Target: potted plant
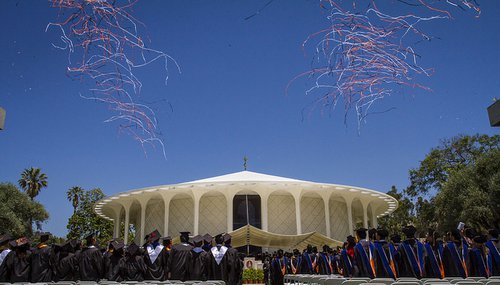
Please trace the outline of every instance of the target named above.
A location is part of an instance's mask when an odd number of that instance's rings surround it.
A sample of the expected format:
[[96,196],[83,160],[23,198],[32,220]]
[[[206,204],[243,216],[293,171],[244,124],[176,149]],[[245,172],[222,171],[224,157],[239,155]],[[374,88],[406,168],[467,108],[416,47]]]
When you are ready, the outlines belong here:
[[249,284],[251,283],[253,278],[252,279],[253,273],[253,269],[249,268],[250,269],[244,269],[243,272],[242,276],[242,280],[244,284]]
[[255,275],[256,277],[257,283],[262,284],[264,283],[264,271],[262,269],[258,269],[255,271]]

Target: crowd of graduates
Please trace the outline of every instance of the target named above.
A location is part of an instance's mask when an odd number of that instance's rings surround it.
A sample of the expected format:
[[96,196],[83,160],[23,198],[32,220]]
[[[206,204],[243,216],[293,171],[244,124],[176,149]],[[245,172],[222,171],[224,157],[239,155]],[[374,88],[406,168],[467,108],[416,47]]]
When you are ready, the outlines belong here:
[[364,228],[356,229],[356,237],[348,236],[342,248],[333,249],[325,245],[322,252],[318,252],[317,247],[309,246],[302,252],[295,250],[291,253],[284,253],[280,249],[265,261],[266,276],[272,285],[283,284],[284,274],[315,274],[328,275],[335,274],[347,277],[392,278],[409,277],[420,278],[471,277],[481,277],[500,276],[500,244],[498,240],[499,230],[489,230],[487,235],[483,235],[470,228],[460,230],[454,229],[442,236],[434,230],[428,230],[424,241],[419,240],[416,236],[416,228],[410,225],[403,228],[404,240],[396,234],[390,236],[387,230],[381,228],[368,230]]
[[141,247],[133,242],[127,246],[121,240],[113,239],[105,248],[100,248],[97,243],[95,234],[89,234],[85,239],[85,243],[75,240],[70,240],[62,244],[48,245],[50,233],[40,233],[40,242],[32,248],[29,238],[23,237],[15,239],[8,234],[0,235],[0,282],[24,282],[95,281],[105,280],[121,282],[126,281],[138,281],[151,280],[155,281],[174,280],[186,281],[191,280],[222,280],[229,285],[241,284],[241,277],[243,269],[243,262],[239,256],[237,250],[231,247],[231,236],[227,234],[221,234],[214,237],[209,235],[189,237],[189,232],[182,232],[180,236],[180,243],[172,245],[172,239],[168,237],[161,237],[159,232],[156,230],[146,236],[146,242]]

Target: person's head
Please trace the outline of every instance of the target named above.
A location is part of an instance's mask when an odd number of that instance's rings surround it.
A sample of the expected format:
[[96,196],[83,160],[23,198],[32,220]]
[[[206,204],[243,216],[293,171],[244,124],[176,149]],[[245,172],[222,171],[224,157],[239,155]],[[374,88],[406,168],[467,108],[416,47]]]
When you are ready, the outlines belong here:
[[189,236],[190,232],[186,231],[184,232],[180,232],[180,241],[183,243],[188,243],[189,241]]
[[308,243],[306,250],[309,254],[310,253],[313,251],[313,246],[309,244]]
[[162,240],[162,245],[166,247],[167,247],[171,246],[172,240],[173,239],[169,236],[165,237],[163,237]]
[[22,237],[18,239],[13,241],[12,245],[14,245],[14,249],[18,252],[24,252],[30,249],[30,240],[26,237]]
[[219,234],[215,236],[214,239],[216,244],[218,245],[222,245],[224,243],[224,239],[223,234]]
[[367,235],[367,229],[365,228],[360,228],[355,231],[356,233],[356,237],[358,241],[361,240],[362,240],[366,239]]
[[230,234],[226,233],[225,235],[224,233],[224,245],[230,247],[231,245],[231,240],[232,238]]
[[473,242],[474,246],[478,247],[483,245],[483,244],[487,242],[487,237],[484,235],[479,235],[473,238]]
[[46,243],[49,239],[51,235],[51,233],[49,232],[44,232],[40,233],[40,243]]
[[478,235],[475,229],[471,228],[466,228],[464,231],[464,236],[471,240]]
[[160,232],[156,229],[155,230],[148,234],[147,237],[147,242],[150,244],[158,244],[161,237],[161,236]]
[[329,252],[330,247],[329,246],[325,244],[326,245],[323,245],[322,249],[323,247],[323,252],[327,253],[328,252]]
[[277,252],[277,256],[281,258],[282,256],[283,258],[283,250],[281,249],[280,248]]
[[97,241],[96,236],[96,234],[95,233],[92,233],[88,234],[85,238],[87,246],[91,246],[95,245]]
[[12,241],[13,237],[9,234],[7,233],[0,236],[0,250],[7,249],[5,248],[10,248],[9,242]]
[[378,228],[376,234],[376,240],[386,240],[389,234],[387,230],[382,228]]
[[193,237],[193,245],[196,247],[201,247],[203,244],[203,237],[200,235],[196,235],[198,236]]
[[415,237],[416,232],[416,228],[412,225],[406,225],[402,230],[407,240],[408,239],[414,239]]
[[449,235],[449,240],[453,242],[457,242],[461,241],[461,235],[459,230],[457,229],[453,229],[448,233]]
[[398,234],[392,234],[390,238],[392,243],[397,245],[398,244],[402,243],[401,242],[401,236]]
[[377,235],[377,229],[373,228],[372,228],[368,230],[368,236],[370,240],[377,240],[376,233]]
[[115,255],[119,255],[119,256],[123,255],[123,249],[125,244],[121,241],[113,241],[112,244],[113,250],[113,254]]
[[134,257],[132,256],[136,256],[139,252],[139,246],[137,245],[133,242],[127,247],[127,253],[128,255]]
[[430,228],[429,228],[426,233],[426,237],[425,237],[427,242],[432,244],[433,242],[434,244],[435,238],[434,233],[435,233],[434,229]]
[[499,231],[496,229],[491,229],[489,230],[488,231],[488,238],[490,239],[494,239],[498,240],[499,235]]
[[355,246],[356,245],[356,241],[354,237],[350,235],[347,238],[347,244],[346,248],[351,248]]

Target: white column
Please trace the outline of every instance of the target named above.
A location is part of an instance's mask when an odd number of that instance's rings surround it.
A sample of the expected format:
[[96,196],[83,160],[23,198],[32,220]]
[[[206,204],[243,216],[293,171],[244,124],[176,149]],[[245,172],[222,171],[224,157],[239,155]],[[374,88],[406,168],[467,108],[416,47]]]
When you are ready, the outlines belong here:
[[323,197],[324,205],[325,218],[326,234],[329,237],[331,237],[330,218],[329,207],[329,201],[328,197]]
[[141,207],[141,216],[140,235],[140,239],[141,243],[144,239],[145,237],[145,228],[146,214],[147,206],[149,199],[150,198],[140,197],[143,199],[139,199],[139,200]]
[[265,195],[260,195],[261,199],[261,214],[262,230],[267,231],[268,231],[268,201],[269,195],[267,194],[263,194]]
[[376,212],[373,208],[373,205],[372,208],[372,226],[373,228],[377,228],[378,226],[378,222]]
[[168,231],[169,213],[169,205],[171,200],[171,196],[169,195],[163,195],[164,207],[164,222],[163,235],[165,236],[169,236]]
[[199,208],[200,198],[196,193],[192,193],[194,194],[194,224],[193,235],[198,235],[199,227]]
[[119,238],[120,236],[120,230],[121,220],[120,222],[121,214],[120,216],[122,207],[123,206],[119,205],[113,209],[115,214],[114,223],[114,232],[113,237],[115,238]]
[[344,198],[346,201],[347,210],[348,222],[349,234],[354,234],[353,227],[352,209],[352,198],[350,197],[344,197]]
[[123,206],[125,211],[124,233],[124,243],[127,244],[128,242],[129,229],[130,213],[130,208],[132,204],[132,201],[130,200],[125,200],[120,202]]
[[368,229],[368,212],[367,214],[368,204],[370,202],[367,202],[363,200],[361,200],[362,205],[363,209],[363,227],[367,229]]
[[295,203],[296,216],[296,220],[297,234],[302,234],[301,221],[301,211],[300,204],[301,196],[299,193],[298,195],[294,195]]
[[226,202],[227,214],[226,212],[227,220],[227,227],[226,231],[228,232],[232,232],[233,230],[233,204],[234,194],[225,194]]

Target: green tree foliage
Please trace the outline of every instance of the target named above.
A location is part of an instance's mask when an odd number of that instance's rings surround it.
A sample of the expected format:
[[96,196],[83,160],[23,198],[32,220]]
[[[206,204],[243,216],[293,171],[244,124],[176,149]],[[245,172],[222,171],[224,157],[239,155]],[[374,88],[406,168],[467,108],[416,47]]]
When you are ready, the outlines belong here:
[[397,233],[401,234],[401,231],[404,226],[414,221],[413,210],[414,212],[414,206],[411,200],[407,197],[405,197],[403,193],[398,191],[396,187],[392,186],[391,190],[386,193],[395,198],[398,202],[398,207],[395,211],[390,214],[379,219],[378,221],[378,225],[386,229],[391,233]]
[[0,228],[2,232],[8,232],[15,236],[28,236],[32,233],[30,219],[39,225],[48,219],[49,215],[42,204],[32,200],[27,194],[22,192],[14,185],[10,183],[0,183]]
[[30,167],[32,168],[26,169],[22,172],[21,177],[18,181],[19,186],[23,189],[32,200],[40,193],[41,189],[48,186],[47,178],[48,180],[47,175],[41,172],[40,168],[36,168]]
[[84,192],[84,191],[81,187],[75,186],[71,188],[66,192],[68,201],[70,201],[71,202],[74,209],[73,215],[74,214],[75,214],[79,204],[80,200],[80,198]]
[[113,235],[113,223],[101,217],[94,212],[94,204],[99,200],[105,197],[105,196],[101,189],[97,188],[86,191],[84,189],[80,199],[79,204],[74,214],[70,217],[67,225],[68,233],[67,238],[70,239],[74,238],[77,239],[84,239],[86,235],[87,235],[93,232],[98,232],[98,240],[100,244],[104,244],[111,239]]
[[435,197],[436,205],[436,215],[440,223],[439,227],[445,230],[455,227],[458,221],[462,221],[471,226],[483,230],[491,228],[500,228],[500,149],[496,148],[479,155],[474,162],[460,169],[450,172],[448,181],[444,183],[442,189]]
[[474,135],[475,136],[460,135],[449,139],[443,140],[437,148],[432,149],[428,155],[420,163],[419,167],[409,171],[410,185],[405,191],[409,196],[414,197],[421,195],[426,195],[433,191],[439,192],[452,172],[460,170],[475,162],[481,155],[493,149],[498,149],[500,144],[500,136]]

